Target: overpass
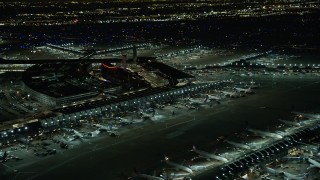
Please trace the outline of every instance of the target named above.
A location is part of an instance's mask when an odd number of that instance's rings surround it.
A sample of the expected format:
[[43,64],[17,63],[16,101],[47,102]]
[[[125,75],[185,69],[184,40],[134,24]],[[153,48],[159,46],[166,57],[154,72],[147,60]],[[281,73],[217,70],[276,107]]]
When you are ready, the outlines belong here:
[[73,49],[68,47],[56,45],[47,43],[46,46],[50,47],[50,48],[59,50],[68,52],[79,55],[83,55],[85,53],[82,51]]
[[[105,59],[50,59],[32,60],[0,60],[0,64],[36,64],[53,63],[94,63],[111,62],[109,63],[116,62],[121,62],[121,58],[107,58]],[[130,61],[130,60],[131,59],[127,60]]]
[[[105,62],[114,63],[121,63],[122,59],[121,57],[117,58],[113,57],[109,58],[99,59],[49,59],[31,60],[6,60],[0,59],[0,65],[3,64],[3,65],[18,64],[34,64],[53,63],[101,63]],[[143,59],[150,60],[155,59],[155,57],[139,57],[138,60],[145,60]],[[130,58],[126,61],[129,62],[133,62],[133,60],[134,59]]]
[[80,59],[90,59],[92,56],[97,55],[102,55],[116,52],[121,51],[133,49],[135,51],[137,48],[148,47],[152,45],[148,43],[142,43],[144,44],[130,45],[124,46],[116,48],[113,48],[101,50],[96,50],[94,49],[86,51],[87,50],[78,50],[68,47],[56,45],[51,44],[47,44],[45,45],[51,48],[67,52],[72,53],[77,55],[81,55]]

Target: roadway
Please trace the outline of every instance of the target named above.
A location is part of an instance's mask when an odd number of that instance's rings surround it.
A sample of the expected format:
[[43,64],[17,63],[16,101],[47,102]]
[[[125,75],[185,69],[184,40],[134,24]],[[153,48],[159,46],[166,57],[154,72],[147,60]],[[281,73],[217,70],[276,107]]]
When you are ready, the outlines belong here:
[[[1,60],[0,58],[0,64],[35,64],[52,63],[101,63],[105,62],[114,63],[121,63],[122,59],[123,58],[119,58],[111,57],[110,58],[96,59],[55,59],[47,59],[29,60]],[[156,58],[154,57],[138,57],[138,61],[141,60],[145,61],[148,60],[152,60]],[[127,62],[133,62],[133,59],[128,57]]]
[[[33,60],[0,60],[0,64],[35,64],[52,63],[94,63],[111,62],[109,63],[115,62],[120,63],[122,59],[120,58],[116,58],[112,57],[114,58],[98,59],[51,59]],[[128,59],[128,62],[132,61],[132,59]]]

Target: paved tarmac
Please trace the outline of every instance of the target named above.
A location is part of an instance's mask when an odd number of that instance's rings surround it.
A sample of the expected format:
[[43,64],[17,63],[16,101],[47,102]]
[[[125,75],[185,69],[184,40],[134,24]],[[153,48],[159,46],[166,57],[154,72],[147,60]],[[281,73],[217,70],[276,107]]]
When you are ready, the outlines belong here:
[[313,79],[286,79],[288,80],[278,81],[277,85],[272,85],[266,81],[264,88],[257,90],[257,94],[243,98],[239,98],[227,103],[226,102],[209,109],[203,109],[190,111],[182,116],[178,116],[167,123],[163,123],[149,124],[142,128],[136,129],[124,134],[119,138],[112,138],[108,137],[99,139],[89,145],[87,142],[77,148],[66,151],[62,154],[52,156],[25,167],[18,168],[18,172],[4,178],[11,179],[49,179],[126,179],[125,175],[131,175],[134,167],[144,173],[152,173],[154,169],[158,169],[162,167],[167,167],[161,161],[165,153],[168,156],[175,162],[181,162],[190,155],[189,149],[194,145],[209,152],[213,152],[219,145],[215,140],[220,136],[226,136],[230,135],[234,132],[238,132],[245,128],[247,123],[252,128],[264,130],[278,123],[278,117],[287,118],[291,110],[319,110],[318,98],[319,88],[319,80]]

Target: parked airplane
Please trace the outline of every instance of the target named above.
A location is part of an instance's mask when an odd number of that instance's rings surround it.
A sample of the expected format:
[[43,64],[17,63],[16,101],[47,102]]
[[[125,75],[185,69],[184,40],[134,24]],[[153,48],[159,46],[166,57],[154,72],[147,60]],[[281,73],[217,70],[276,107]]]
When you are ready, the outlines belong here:
[[233,146],[248,150],[251,150],[250,146],[244,144],[231,141],[226,140],[225,142],[227,142],[229,144],[233,145]]
[[250,94],[255,93],[250,89],[252,88],[246,88],[248,89],[242,88],[236,88],[234,89],[238,92],[242,92],[248,94]]
[[320,119],[320,114],[307,113],[297,112],[295,111],[291,113],[294,113],[292,114],[300,115],[307,118]]
[[139,174],[138,177],[144,178],[150,180],[164,180],[164,178],[150,175],[144,174]]
[[278,119],[281,123],[282,122],[287,125],[294,126],[301,126],[300,123],[286,120]]
[[165,179],[161,177],[157,177],[154,171],[154,175],[145,174],[138,172],[139,171],[135,168],[132,170],[134,170],[133,175],[132,177],[128,177],[128,179],[137,180],[143,179],[154,180],[163,180]]
[[62,77],[65,75],[61,74],[52,73],[48,73],[40,76],[33,76],[32,79],[41,79],[51,81],[56,80],[60,77]]
[[259,130],[251,129],[247,129],[247,130],[256,134],[264,138],[267,137],[269,137],[281,139],[284,138],[280,135],[275,133],[267,132]]
[[[135,123],[140,123],[144,121],[140,119],[134,119],[130,120],[125,118],[120,118],[120,121],[126,123],[132,124]],[[143,116],[146,116],[150,114],[142,113]],[[151,115],[150,116],[151,118]]]
[[92,137],[98,136],[97,135],[101,132],[97,130],[87,133],[87,134],[80,133],[80,132],[73,129],[63,128],[61,129],[64,130],[64,131],[74,133],[74,138],[73,140],[80,138],[81,139]]
[[95,137],[101,132],[99,130],[95,130],[95,131],[90,132],[89,131],[88,136]]
[[8,156],[7,151],[3,152],[1,150],[0,155],[0,160],[1,162],[5,162],[7,157]]
[[81,133],[73,129],[73,131],[75,134],[75,136],[78,136],[80,138],[84,138],[84,135]]
[[93,124],[94,126],[98,127],[102,130],[107,130],[105,131],[112,130],[117,130],[118,128],[112,125],[106,126],[99,124]]
[[221,97],[207,94],[208,100],[214,100],[218,101],[221,100]]
[[141,122],[147,119],[153,120],[155,115],[155,113],[148,113],[142,112],[141,121]]
[[228,162],[229,161],[225,158],[214,154],[208,153],[204,151],[196,149],[196,148],[194,145],[192,151],[196,152],[197,153],[201,156],[205,158],[212,159],[213,159],[224,162]]
[[320,168],[320,163],[315,160],[314,160],[310,158],[308,158],[308,161],[311,165],[308,167],[311,168],[315,167]]
[[284,174],[285,179],[290,180],[302,180],[307,179],[305,177],[307,174],[308,173],[296,175],[283,171],[282,172],[283,176]]
[[188,172],[182,171],[184,172],[178,172],[174,170],[165,169],[163,173],[163,174],[160,175],[163,179],[168,180],[177,179],[181,179],[185,178],[189,175],[191,174]]
[[272,175],[276,176],[279,175],[283,175],[284,179],[291,180],[304,180],[306,175],[307,175],[307,173],[296,175],[283,171],[279,171],[269,167],[266,167],[265,170]]
[[169,161],[169,158],[165,156],[165,161],[167,164],[176,168],[184,171],[191,174],[193,173],[193,170],[188,167],[182,165]]
[[246,86],[252,89],[256,89],[260,87],[260,84],[258,84],[252,80],[253,81],[249,82],[251,83]]
[[187,99],[190,101],[190,104],[199,105],[204,104],[206,100],[207,99],[201,99],[203,100],[198,99],[191,98]]
[[222,91],[217,91],[223,94],[224,96],[228,96],[234,98],[235,97],[239,97],[238,93],[236,92]]
[[267,167],[266,166],[265,171],[272,175],[276,176],[280,174],[282,172],[269,167]]
[[95,124],[95,126],[99,127],[99,131],[104,131],[108,132],[110,136],[120,136],[120,133],[117,131],[116,130],[119,128],[115,128],[115,131],[111,125],[110,127],[107,126],[103,126],[99,124]]

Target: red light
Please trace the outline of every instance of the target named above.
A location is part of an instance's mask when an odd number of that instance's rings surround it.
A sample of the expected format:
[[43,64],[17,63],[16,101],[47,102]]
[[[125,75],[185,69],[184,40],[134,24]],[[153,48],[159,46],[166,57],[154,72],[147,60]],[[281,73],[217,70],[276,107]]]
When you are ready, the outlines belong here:
[[114,66],[111,65],[111,66],[107,64],[103,63],[102,62],[102,67],[105,68],[106,68],[110,71],[117,71],[118,67]]
[[116,69],[118,67],[113,66],[109,66],[103,63],[102,66],[106,68],[112,69]]

